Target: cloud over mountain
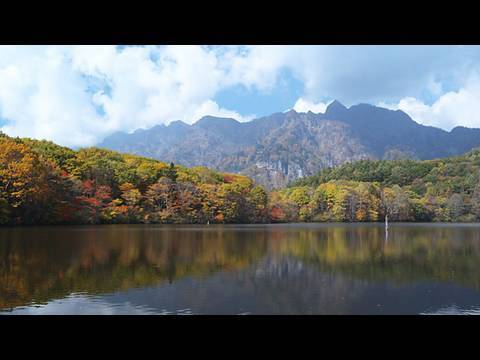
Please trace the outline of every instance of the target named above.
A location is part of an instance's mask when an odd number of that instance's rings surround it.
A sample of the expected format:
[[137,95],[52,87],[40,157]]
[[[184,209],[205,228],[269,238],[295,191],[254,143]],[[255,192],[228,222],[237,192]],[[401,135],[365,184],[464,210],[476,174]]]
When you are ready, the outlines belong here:
[[[0,130],[10,135],[50,139],[67,146],[82,146],[94,144],[115,131],[131,131],[177,120],[192,123],[205,115],[233,118],[242,121],[269,114],[260,105],[247,102],[238,106],[234,105],[236,93],[229,93],[229,89],[241,86],[248,93],[277,94],[274,90],[281,85],[289,91],[291,78],[300,82],[301,88],[292,104],[278,98],[278,109],[321,112],[332,99],[339,98],[347,105],[359,102],[375,103],[404,111],[420,122],[449,129],[457,125],[476,127],[480,125],[475,117],[478,110],[479,80],[475,74],[480,68],[480,47],[474,46],[128,46],[0,46]],[[216,96],[221,92],[232,100],[227,108]]]

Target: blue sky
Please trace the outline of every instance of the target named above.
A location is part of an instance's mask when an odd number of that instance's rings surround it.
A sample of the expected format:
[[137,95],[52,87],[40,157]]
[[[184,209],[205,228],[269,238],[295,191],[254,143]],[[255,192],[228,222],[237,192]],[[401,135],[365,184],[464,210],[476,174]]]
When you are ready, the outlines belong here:
[[293,108],[297,100],[302,96],[303,90],[303,82],[293,76],[289,70],[284,70],[279,73],[277,83],[273,88],[266,91],[261,91],[256,88],[247,89],[245,86],[237,85],[222,90],[213,98],[222,108],[233,109],[244,115],[251,114],[255,114],[260,117],[283,111],[286,109]]
[[0,130],[12,136],[26,136],[51,140],[67,146],[84,146],[93,145],[115,131],[132,131],[179,119],[191,124],[204,115],[231,117],[241,121],[288,110],[323,112],[328,103],[336,99],[348,106],[363,102],[405,111],[417,122],[450,130],[455,126],[480,127],[480,46],[162,46],[0,46]]

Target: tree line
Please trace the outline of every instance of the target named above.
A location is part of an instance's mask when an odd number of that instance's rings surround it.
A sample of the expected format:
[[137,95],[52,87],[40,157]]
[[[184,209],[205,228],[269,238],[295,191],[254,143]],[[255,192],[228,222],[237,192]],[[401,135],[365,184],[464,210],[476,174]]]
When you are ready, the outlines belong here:
[[247,177],[236,174],[224,173],[201,167],[188,168],[151,159],[94,147],[81,149],[77,151],[46,141],[9,137],[0,133],[0,225],[48,224],[155,223],[255,223],[311,221],[382,221],[387,214],[391,221],[446,221],[471,222],[480,220],[480,149],[475,149],[462,156],[426,161],[402,160],[364,160],[345,164],[339,167],[324,169],[314,176],[302,179],[285,188],[268,193]]
[[345,164],[339,167],[325,169],[313,176],[296,181],[287,188],[270,195],[277,202],[276,214],[279,219],[298,219],[304,221],[372,221],[383,220],[386,214],[393,221],[475,222],[480,220],[480,149],[475,149],[461,156],[440,159],[420,161],[410,160],[364,160]]
[[217,172],[203,167],[188,168],[138,156],[92,147],[75,151],[48,141],[39,141],[30,139],[12,138],[2,134],[0,138],[0,225],[53,224],[150,223],[254,223],[268,221],[267,193],[248,178],[240,175]]

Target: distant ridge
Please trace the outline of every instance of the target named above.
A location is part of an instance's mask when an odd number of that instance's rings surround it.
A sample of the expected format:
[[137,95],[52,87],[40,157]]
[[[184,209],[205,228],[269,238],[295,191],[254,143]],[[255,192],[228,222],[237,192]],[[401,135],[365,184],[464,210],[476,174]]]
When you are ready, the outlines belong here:
[[348,108],[336,99],[326,109],[325,113],[299,113],[292,110],[241,123],[234,119],[204,116],[191,126],[178,120],[167,125],[158,125],[146,130],[140,130],[130,134],[118,132],[104,139],[98,146],[114,150],[146,156],[187,166],[207,166],[223,171],[237,172],[247,175],[268,188],[282,187],[292,180],[315,174],[322,168],[341,165],[346,162],[363,159],[395,159],[400,158],[429,159],[460,155],[480,145],[480,130],[458,126],[449,132],[438,128],[418,124],[402,110],[391,110],[367,104],[354,105]]

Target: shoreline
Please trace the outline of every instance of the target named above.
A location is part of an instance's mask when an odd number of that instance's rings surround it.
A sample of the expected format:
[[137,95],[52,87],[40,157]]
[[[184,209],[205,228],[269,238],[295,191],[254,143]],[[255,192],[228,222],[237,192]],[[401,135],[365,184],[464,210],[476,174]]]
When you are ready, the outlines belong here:
[[[198,227],[204,229],[211,227],[233,227],[238,226],[247,227],[275,226],[279,225],[290,226],[310,226],[314,225],[331,226],[370,226],[375,225],[380,227],[384,227],[384,222],[281,222],[269,223],[215,223],[207,225],[208,224],[190,223],[154,223],[150,224],[138,223],[122,223],[114,224],[110,223],[98,224],[41,224],[19,225],[4,225],[0,226],[0,231],[3,229],[13,229],[22,228],[26,229],[31,228],[58,228],[73,227],[86,228],[91,227],[104,228],[113,226],[156,227],[170,227],[181,226]],[[415,222],[389,222],[389,230],[391,227],[406,226],[453,226],[480,227],[480,222]]]

